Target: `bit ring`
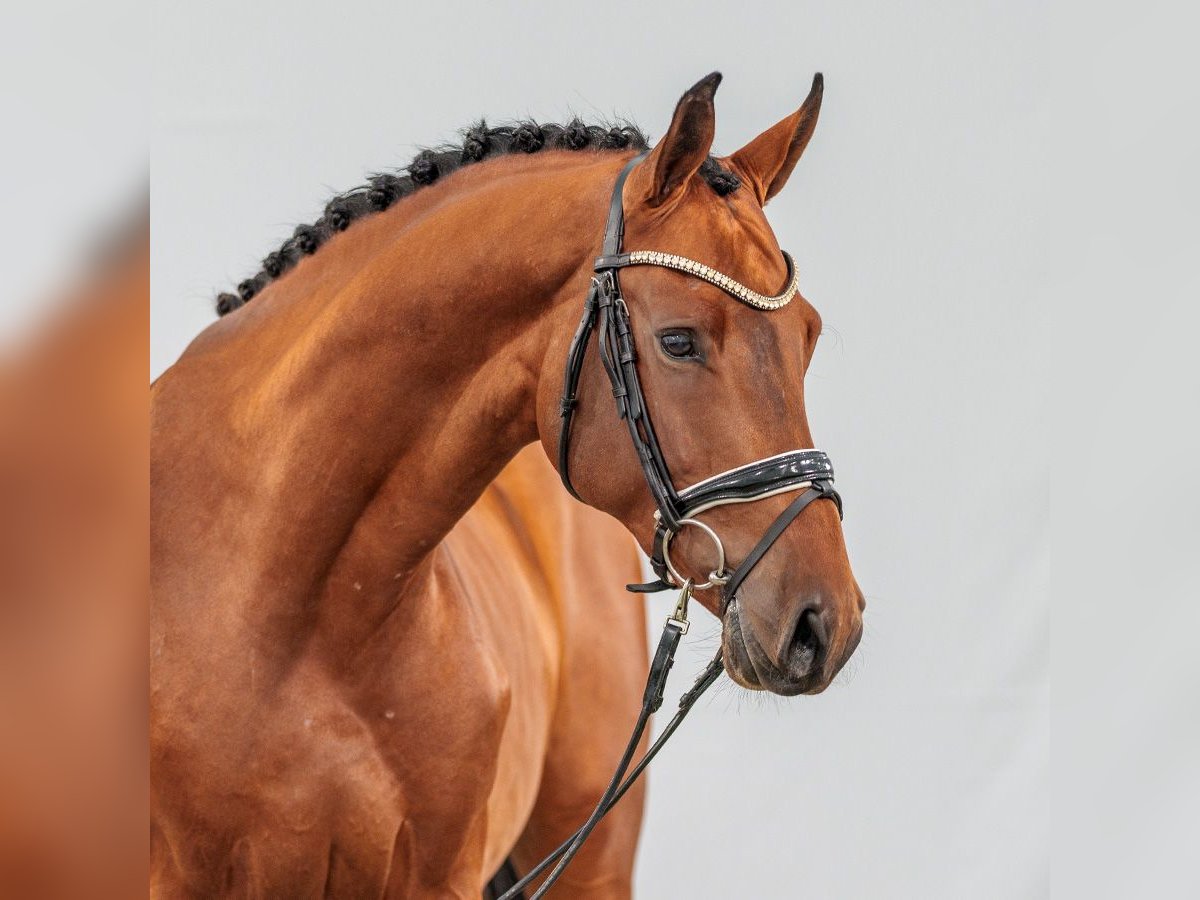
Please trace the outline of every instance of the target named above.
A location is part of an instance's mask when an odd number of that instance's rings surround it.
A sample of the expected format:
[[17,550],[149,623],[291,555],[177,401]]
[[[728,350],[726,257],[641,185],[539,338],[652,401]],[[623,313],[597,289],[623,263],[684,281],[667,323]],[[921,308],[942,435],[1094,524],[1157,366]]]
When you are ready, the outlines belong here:
[[[714,530],[703,522],[695,519],[686,518],[679,520],[678,525],[696,527],[705,533],[713,542],[717,550],[718,561],[715,569],[709,573],[707,582],[693,585],[693,590],[702,590],[723,585],[728,582],[730,574],[725,567],[725,554],[722,542]],[[668,529],[662,540],[662,549],[663,561],[676,586],[681,586],[689,580],[677,570],[670,557],[669,546],[676,533]]]

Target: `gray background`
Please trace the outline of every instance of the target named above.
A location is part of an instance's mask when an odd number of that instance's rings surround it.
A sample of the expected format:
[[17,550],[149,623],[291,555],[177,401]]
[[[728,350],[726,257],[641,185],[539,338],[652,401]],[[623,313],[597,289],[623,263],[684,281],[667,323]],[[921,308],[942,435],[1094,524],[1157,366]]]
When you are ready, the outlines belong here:
[[[1096,522],[1108,515],[1109,456],[1046,451],[1065,428],[1095,447],[1130,437],[1107,418],[1122,395],[1114,364],[1142,272],[1157,270],[1165,297],[1196,296],[1184,238],[1163,247],[1147,236],[1164,206],[1193,228],[1196,190],[1194,128],[1175,141],[1176,116],[1197,98],[1184,30],[1151,6],[1126,14],[1093,4],[1049,9],[1043,3],[811,4],[390,4],[160,4],[153,53],[153,177],[152,374],[158,374],[211,318],[211,297],[247,276],[296,223],[313,219],[332,190],[357,184],[371,168],[407,163],[417,144],[438,142],[478,117],[629,115],[658,138],[681,91],[710,70],[722,70],[716,151],[730,152],[798,106],[816,69],[826,73],[826,99],[814,142],[769,215],[827,326],[806,392],[816,440],[837,462],[852,561],[869,600],[865,640],[848,669],[825,695],[782,702],[723,685],[698,709],[654,770],[637,880],[641,897],[1043,897],[1051,894],[1050,530],[1069,540],[1080,532],[1051,518],[1050,473],[1058,465],[1067,505]],[[1136,798],[1096,804],[1108,772],[1090,753],[1116,736],[1101,730],[1071,746],[1054,794],[1081,817],[1061,846],[1087,877],[1053,878],[1057,894],[1168,895],[1182,886],[1154,866],[1125,868],[1097,861],[1136,834],[1151,858],[1158,851],[1145,823],[1108,833]],[[1090,711],[1099,721],[1128,715],[1128,665],[1113,667],[1132,622],[1106,615],[1116,606],[1072,607],[1076,578],[1063,576],[1054,627],[1104,649],[1066,670],[1080,697],[1054,695],[1068,716],[1090,697],[1091,673],[1110,673],[1111,691]],[[1092,570],[1094,597],[1118,574],[1095,563],[1120,557],[1124,538],[1114,533],[1066,558]],[[715,646],[716,625],[705,621],[677,667],[678,692]],[[1185,340],[1164,314],[1143,358],[1154,364],[1161,341]],[[653,599],[649,626],[655,630],[670,601]],[[1079,374],[1074,358],[1102,372],[1100,381]],[[1164,852],[1188,852],[1178,828]],[[1059,342],[1064,326],[1081,345]],[[1183,786],[1165,774],[1167,795]]]

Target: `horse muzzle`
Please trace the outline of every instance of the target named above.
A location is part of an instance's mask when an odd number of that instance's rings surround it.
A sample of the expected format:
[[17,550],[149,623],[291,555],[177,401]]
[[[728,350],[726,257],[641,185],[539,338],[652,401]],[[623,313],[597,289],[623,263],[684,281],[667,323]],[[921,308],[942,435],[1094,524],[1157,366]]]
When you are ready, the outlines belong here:
[[862,636],[862,613],[855,616],[843,639],[839,633],[832,614],[818,605],[808,605],[800,608],[792,626],[784,630],[782,639],[768,649],[756,636],[753,629],[745,622],[738,602],[734,600],[727,605],[723,622],[722,654],[727,672],[736,682],[749,689],[762,690],[785,696],[820,693],[825,689],[853,654]]

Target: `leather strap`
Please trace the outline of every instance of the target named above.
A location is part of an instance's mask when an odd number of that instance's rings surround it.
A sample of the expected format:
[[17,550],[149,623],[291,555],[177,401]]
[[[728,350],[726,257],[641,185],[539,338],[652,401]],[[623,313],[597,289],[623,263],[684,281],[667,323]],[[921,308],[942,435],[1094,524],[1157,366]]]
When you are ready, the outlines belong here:
[[[625,774],[618,787],[607,800],[603,796],[593,815],[597,822],[620,801],[678,728],[699,699],[716,681],[724,670],[721,651],[715,657],[698,676],[690,689],[681,696],[676,713],[636,765]],[[567,863],[591,830],[586,823],[510,888],[499,900],[515,900],[522,896],[521,891],[557,860],[561,860],[555,871],[560,873],[565,866],[561,859],[569,852]],[[541,897],[557,878],[553,872],[540,887],[534,897]],[[647,694],[651,693],[648,679]],[[635,735],[640,741],[640,731]]]
[[[578,387],[589,342],[596,325],[599,310],[601,286],[604,280],[602,275],[593,279],[586,299],[584,312],[571,344],[565,365],[563,394],[560,403],[561,420],[558,453],[560,479],[569,493],[577,499],[582,499],[571,482],[569,472],[570,435],[578,399]],[[630,172],[647,155],[643,153],[632,157],[622,169],[612,191],[602,247],[604,254],[619,252],[624,231],[623,202],[623,186]],[[607,291],[609,305],[616,292],[615,273],[603,283],[612,290]],[[622,399],[618,394],[618,387],[614,383],[614,396],[618,396],[618,405],[622,406]],[[603,350],[604,333],[598,336]],[[614,374],[609,371],[610,381]]]
[[[690,518],[704,510],[724,503],[750,501],[798,487],[807,483],[832,482],[834,469],[827,454],[819,450],[797,450],[747,464],[704,480],[677,493],[680,518]],[[625,585],[628,591],[636,593],[652,593],[673,587],[664,558],[663,545],[668,532],[675,530],[660,515],[653,540],[649,562],[658,579],[654,582]],[[842,505],[840,496],[829,483],[829,489],[841,515]]]
[[820,450],[806,449],[793,451],[750,463],[701,481],[678,492],[684,516],[691,516],[705,508],[732,501],[752,500],[771,493],[776,493],[808,482],[831,481],[834,475],[832,464],[827,454]]
[[609,273],[600,280],[600,355],[612,386],[620,417],[625,420],[647,484],[662,519],[672,526],[678,526],[678,496],[649,416],[636,365],[637,358],[627,307],[615,290],[615,273]]
[[809,504],[818,499],[825,498],[835,502],[841,515],[842,505],[840,496],[828,481],[818,481],[796,498],[775,520],[760,539],[735,570],[723,588],[721,608],[722,615],[735,596],[738,589],[746,578],[788,526],[792,523]]
[[[580,322],[568,353],[564,374],[564,389],[560,405],[561,420],[558,453],[560,479],[569,492],[580,498],[570,479],[569,457],[571,429],[578,400],[578,385],[592,332],[596,332],[600,358],[610,382],[619,417],[626,422],[645,479],[661,518],[670,526],[679,527],[679,499],[648,413],[636,365],[637,356],[627,307],[621,298],[616,269],[597,268]],[[603,257],[619,254],[624,231],[623,187],[629,174],[646,154],[631,158],[622,169],[613,188],[603,242]]]
[[618,176],[611,197],[601,252],[604,257],[619,254],[622,249],[624,233],[623,188],[629,174],[648,154],[648,150],[636,155],[627,162]]
[[564,392],[560,402],[561,423],[558,450],[558,467],[561,481],[571,495],[582,502],[569,477],[569,447],[574,415],[578,400],[577,396],[579,380],[589,340],[595,326],[598,307],[597,285],[594,280],[586,298],[584,312],[572,341],[565,366],[564,381]]
[[[552,853],[504,894],[501,900],[513,898],[552,862],[557,858],[557,864],[529,900],[536,900],[542,897],[557,880],[602,818],[616,802],[649,761],[649,752],[627,783],[623,783],[652,714],[661,707],[666,682],[683,629],[675,620],[667,620],[648,674],[641,708],[635,727],[608,786],[588,819],[565,844]],[[695,692],[696,696],[690,699],[692,704],[703,691]]]

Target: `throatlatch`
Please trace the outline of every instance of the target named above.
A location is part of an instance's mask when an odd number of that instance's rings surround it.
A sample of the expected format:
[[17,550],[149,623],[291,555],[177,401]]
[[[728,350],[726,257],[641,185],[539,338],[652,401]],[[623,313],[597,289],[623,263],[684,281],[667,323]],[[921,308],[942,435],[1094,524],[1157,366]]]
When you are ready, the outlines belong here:
[[[560,478],[568,491],[580,500],[569,476],[570,439],[582,369],[592,334],[596,333],[599,355],[610,382],[619,417],[625,421],[656,508],[656,528],[650,561],[659,581],[627,586],[630,591],[651,592],[675,587],[681,589],[674,614],[666,621],[650,670],[637,723],[614,774],[591,816],[573,835],[504,894],[499,900],[513,900],[557,859],[557,863],[530,900],[544,896],[609,809],[617,803],[682,722],[694,704],[724,671],[720,650],[680,701],[679,709],[641,760],[630,769],[636,749],[652,714],[661,706],[665,684],[680,638],[688,630],[687,607],[693,591],[721,587],[721,615],[735,601],[737,589],[787,527],[816,499],[832,500],[842,514],[842,500],[833,486],[833,464],[821,450],[797,449],[746,464],[708,478],[682,490],[676,490],[652,424],[636,366],[637,356],[627,305],[621,293],[618,271],[633,265],[653,265],[677,270],[709,282],[747,305],[766,311],[782,308],[797,294],[797,277],[791,256],[783,254],[787,267],[787,286],[778,296],[764,296],[708,266],[681,256],[655,251],[623,252],[623,187],[630,172],[647,154],[633,157],[622,170],[613,189],[601,252],[565,365],[558,458]],[[751,502],[792,491],[803,491],[775,520],[744,560],[732,571],[726,569],[724,547],[717,532],[694,516],[721,505]],[[704,583],[697,584],[680,573],[670,557],[670,541],[685,527],[695,527],[707,533],[717,549],[717,564]]]

